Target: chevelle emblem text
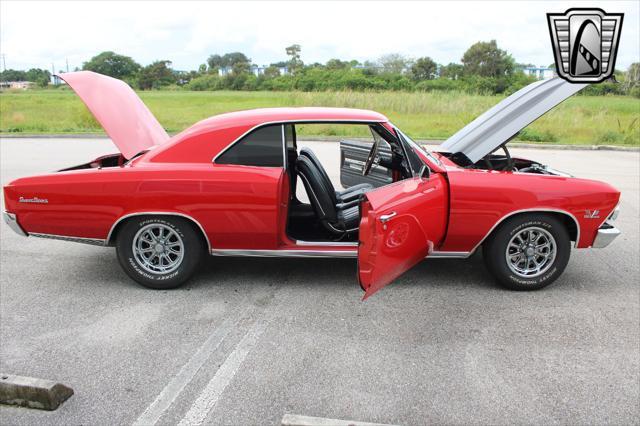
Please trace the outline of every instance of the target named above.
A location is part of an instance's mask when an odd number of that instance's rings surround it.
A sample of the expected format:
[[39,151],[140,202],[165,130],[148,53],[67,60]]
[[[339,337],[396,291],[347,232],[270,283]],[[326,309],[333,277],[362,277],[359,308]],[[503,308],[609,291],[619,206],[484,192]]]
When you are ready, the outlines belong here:
[[18,201],[21,203],[31,203],[42,204],[46,204],[48,203],[48,199],[42,199],[37,197],[29,198],[25,198],[21,196]]

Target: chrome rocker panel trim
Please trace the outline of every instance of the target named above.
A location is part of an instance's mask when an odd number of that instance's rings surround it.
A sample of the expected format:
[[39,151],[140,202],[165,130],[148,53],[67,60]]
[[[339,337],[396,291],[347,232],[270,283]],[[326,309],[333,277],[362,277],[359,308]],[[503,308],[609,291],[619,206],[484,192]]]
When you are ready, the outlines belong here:
[[596,236],[592,245],[592,248],[604,248],[606,247],[621,234],[620,230],[607,222],[602,227],[598,229]]
[[6,224],[16,233],[21,236],[27,237],[29,234],[24,231],[17,221],[16,215],[12,213],[7,212],[3,212],[3,218]]
[[353,250],[293,250],[289,249],[273,250],[254,250],[232,249],[214,249],[210,251],[212,256],[233,256],[256,257],[282,257],[305,258],[357,258],[357,251]]
[[434,251],[426,258],[433,259],[446,259],[444,258],[453,259],[464,259],[470,257],[474,253],[473,251],[469,252],[442,251]]
[[29,236],[40,238],[50,239],[81,243],[98,246],[106,246],[106,240],[102,239],[89,238],[79,237],[65,236],[49,234],[37,233],[30,233]]
[[[215,256],[257,257],[280,257],[303,258],[357,258],[357,250],[293,250],[289,249],[273,250],[260,250],[226,249],[212,249],[210,255]],[[469,252],[438,252],[436,251],[427,257],[432,258],[467,258],[473,253]]]
[[331,241],[327,242],[328,241],[316,241],[318,242],[311,241],[295,240],[295,244],[298,246],[310,246],[319,247],[317,246],[326,247],[352,247],[357,249],[359,243],[355,242],[346,242],[334,241],[336,242]]

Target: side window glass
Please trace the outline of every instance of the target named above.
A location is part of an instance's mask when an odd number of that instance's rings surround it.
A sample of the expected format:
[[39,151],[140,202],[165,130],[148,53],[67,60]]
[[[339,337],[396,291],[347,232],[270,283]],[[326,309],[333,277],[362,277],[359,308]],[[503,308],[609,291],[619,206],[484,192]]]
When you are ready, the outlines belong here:
[[283,167],[284,152],[283,149],[283,131],[281,125],[270,125],[258,129],[252,132],[236,143],[219,157],[215,162],[219,164],[230,164],[267,167]]
[[379,148],[390,150],[391,148],[390,144],[385,140],[373,126],[370,126],[370,130],[373,137],[373,141],[377,143]]
[[416,177],[424,165],[423,161],[422,161],[409,145],[403,133],[397,132],[400,138],[405,146],[405,151],[407,156],[407,160],[408,160],[414,175]]

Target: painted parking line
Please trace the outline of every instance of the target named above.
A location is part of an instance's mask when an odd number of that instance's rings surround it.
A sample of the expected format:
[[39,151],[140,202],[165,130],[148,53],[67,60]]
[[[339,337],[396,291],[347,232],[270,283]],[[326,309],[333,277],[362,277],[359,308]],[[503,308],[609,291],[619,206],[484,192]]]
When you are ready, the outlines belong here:
[[[136,426],[145,426],[154,425],[182,392],[186,385],[190,383],[193,378],[210,356],[219,346],[231,330],[235,329],[237,324],[240,320],[238,315],[231,315],[223,321],[221,325],[214,330],[198,350],[180,370],[176,376],[168,383],[157,397],[133,424]],[[251,315],[253,309],[250,309],[241,316],[245,318]]]
[[266,328],[268,322],[259,320],[242,339],[220,367],[214,376],[206,386],[200,395],[180,422],[178,426],[193,426],[202,425],[218,401],[220,397],[235,375],[243,362],[249,353],[258,342],[259,338]]

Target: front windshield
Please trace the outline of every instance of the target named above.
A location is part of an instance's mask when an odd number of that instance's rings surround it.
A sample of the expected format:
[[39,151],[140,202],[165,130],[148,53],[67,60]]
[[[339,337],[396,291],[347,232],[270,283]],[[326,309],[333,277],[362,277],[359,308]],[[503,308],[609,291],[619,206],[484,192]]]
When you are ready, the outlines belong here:
[[441,165],[441,161],[434,156],[428,151],[418,144],[396,127],[395,129],[397,133],[401,135],[404,140],[412,147],[412,149],[416,150],[422,153],[427,156],[430,161],[439,166]]

